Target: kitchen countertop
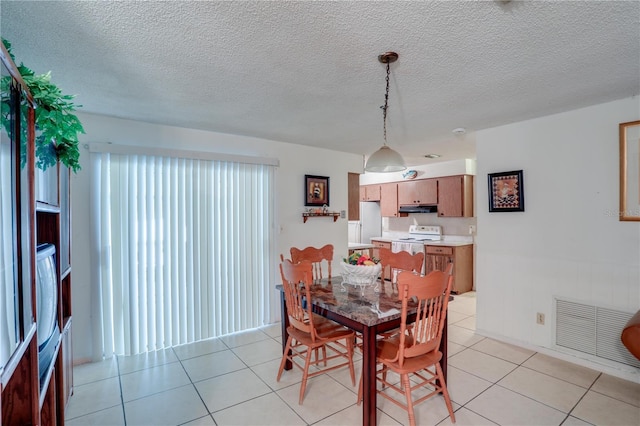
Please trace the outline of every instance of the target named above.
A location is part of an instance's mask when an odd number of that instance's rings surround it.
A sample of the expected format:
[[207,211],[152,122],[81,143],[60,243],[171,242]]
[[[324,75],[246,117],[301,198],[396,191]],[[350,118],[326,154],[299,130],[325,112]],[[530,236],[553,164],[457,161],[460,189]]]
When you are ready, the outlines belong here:
[[[443,239],[438,241],[428,241],[423,243],[426,245],[449,246],[459,246],[472,245],[475,243],[470,239],[462,239],[466,237],[452,236],[448,237],[443,235]],[[373,241],[390,242],[397,241],[397,238],[393,237],[382,237],[372,237],[371,240]],[[405,242],[410,242],[409,240]]]
[[458,246],[473,245],[473,241],[453,241],[441,240],[439,241],[433,241],[425,242],[425,245],[434,246]]
[[359,250],[375,248],[373,244],[360,243],[348,243],[348,249],[351,250]]
[[373,237],[372,236],[371,241],[391,242],[395,240],[394,239],[386,237]]

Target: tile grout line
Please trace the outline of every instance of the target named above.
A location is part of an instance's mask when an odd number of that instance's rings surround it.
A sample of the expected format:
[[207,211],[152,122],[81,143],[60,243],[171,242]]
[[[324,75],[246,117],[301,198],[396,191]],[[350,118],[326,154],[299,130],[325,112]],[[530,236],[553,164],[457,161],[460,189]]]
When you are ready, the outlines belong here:
[[[198,397],[204,406],[208,414],[207,415],[211,418],[215,425],[217,425],[217,423],[213,417],[212,413],[210,412],[209,408],[203,398],[185,367],[182,360],[175,351],[173,347],[170,347],[172,351],[179,363],[185,374],[188,378],[191,385],[198,396]],[[193,421],[198,419],[192,419],[187,422]],[[225,346],[226,346],[226,343],[222,342]]]
[[[214,413],[254,400],[273,393],[280,399],[304,422],[304,421],[296,411],[292,408],[277,394],[276,390],[272,388],[241,358],[237,354],[234,349],[252,344],[257,342],[249,343],[232,347],[225,342],[221,340],[226,347],[226,350],[230,351],[235,356],[246,366],[242,369],[232,371],[213,377],[219,377],[246,369],[250,371],[269,388],[269,392],[237,403],[216,411],[214,412],[210,411],[196,387],[195,384],[187,372],[180,358],[177,358],[183,368],[200,399],[204,404],[209,416],[214,422],[217,425],[215,418],[213,417]],[[266,334],[262,331],[268,338],[259,341],[262,341],[272,340],[279,344],[275,338]],[[212,377],[200,381],[202,381],[211,379]],[[196,356],[189,359],[197,358]],[[270,362],[269,360],[264,362]]]
[[[305,425],[310,426],[306,421],[294,408],[289,405],[287,401],[282,398],[278,393],[276,389],[271,388],[268,383],[267,383],[250,367],[248,368],[268,387],[275,396],[279,399],[302,421]],[[268,336],[279,345],[282,343],[278,341],[276,337]],[[292,384],[281,389],[285,389],[291,386],[293,386],[296,384]],[[283,359],[281,355],[280,360]],[[269,360],[265,362],[270,362]],[[261,364],[256,364],[259,365]]]
[[127,420],[124,402],[121,375],[119,361],[119,356],[114,354],[118,376],[118,383],[120,394],[121,408],[123,416],[124,426],[127,426]]
[[[499,382],[517,369],[521,367],[531,371],[551,377],[555,377],[543,372],[541,372],[530,367],[525,366],[524,363],[535,356],[539,352],[534,352],[533,354],[519,364],[516,364],[516,368],[515,368],[493,383],[486,389],[467,402],[465,405],[461,406],[474,413],[483,417],[483,416],[467,407],[466,405],[477,398],[484,393],[495,386],[509,391],[554,410],[565,414],[563,421],[559,423],[561,425],[570,417],[573,411],[602,374],[601,372],[578,400],[574,406],[566,413],[558,408],[549,405],[532,397],[511,389],[499,384]],[[575,384],[562,379],[556,379],[575,386],[582,388],[581,386]],[[482,379],[483,378],[464,370],[460,370],[466,373]],[[499,359],[503,359],[493,355],[485,354]]]
[[[572,414],[575,409],[585,397],[588,393],[593,387],[600,377],[602,377],[603,373],[601,371],[586,390],[583,395],[579,398],[575,405],[570,409],[568,414],[566,415],[571,417],[571,412]],[[572,416],[573,417],[577,418],[586,422],[588,422],[587,421],[580,418],[581,417]]]
[[[171,349],[176,358],[180,364],[180,366],[189,379],[189,382],[200,399],[200,401],[204,407],[207,412],[207,417],[208,415],[216,426],[218,423],[213,417],[213,413],[209,409],[209,407],[202,396],[191,376],[185,367],[182,358],[180,358],[173,347]],[[191,358],[186,358],[186,360],[197,358],[200,356],[210,355],[212,353],[217,353],[212,351],[211,353],[199,355]],[[221,339],[222,344],[228,348],[226,350],[233,352],[233,350]],[[198,419],[192,419],[187,422],[191,422]],[[221,350],[216,352],[222,352]],[[202,380],[207,380],[206,378]],[[200,420],[202,417],[199,417]]]

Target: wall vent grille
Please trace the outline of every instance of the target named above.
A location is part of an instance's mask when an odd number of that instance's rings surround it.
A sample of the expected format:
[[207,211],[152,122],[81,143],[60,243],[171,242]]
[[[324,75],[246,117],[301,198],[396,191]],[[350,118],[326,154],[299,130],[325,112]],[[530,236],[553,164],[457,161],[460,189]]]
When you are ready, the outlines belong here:
[[630,354],[621,341],[620,336],[623,328],[633,314],[596,306],[588,305],[557,299],[556,304],[556,344],[560,346],[639,368],[640,368],[640,361]]

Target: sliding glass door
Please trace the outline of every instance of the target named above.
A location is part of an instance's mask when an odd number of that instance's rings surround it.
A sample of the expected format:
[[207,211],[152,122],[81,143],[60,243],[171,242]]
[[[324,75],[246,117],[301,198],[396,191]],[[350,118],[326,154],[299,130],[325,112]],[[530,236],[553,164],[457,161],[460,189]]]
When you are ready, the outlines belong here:
[[274,321],[270,316],[274,284],[273,233],[273,193],[274,167],[270,165],[159,156],[104,153],[92,153],[93,187],[96,192],[94,211],[96,234],[94,240],[99,256],[97,264],[101,312],[103,354],[132,354],[164,348],[261,326]]

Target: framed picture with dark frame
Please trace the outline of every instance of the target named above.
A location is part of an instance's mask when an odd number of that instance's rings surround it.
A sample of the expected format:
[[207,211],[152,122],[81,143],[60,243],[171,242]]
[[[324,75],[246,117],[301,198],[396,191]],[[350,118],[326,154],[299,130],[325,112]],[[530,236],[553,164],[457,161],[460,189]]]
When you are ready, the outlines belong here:
[[517,171],[513,171],[497,173],[488,173],[489,212],[509,212],[524,211],[523,171],[518,169]]
[[305,206],[318,206],[329,205],[329,177],[309,175],[305,175]]

